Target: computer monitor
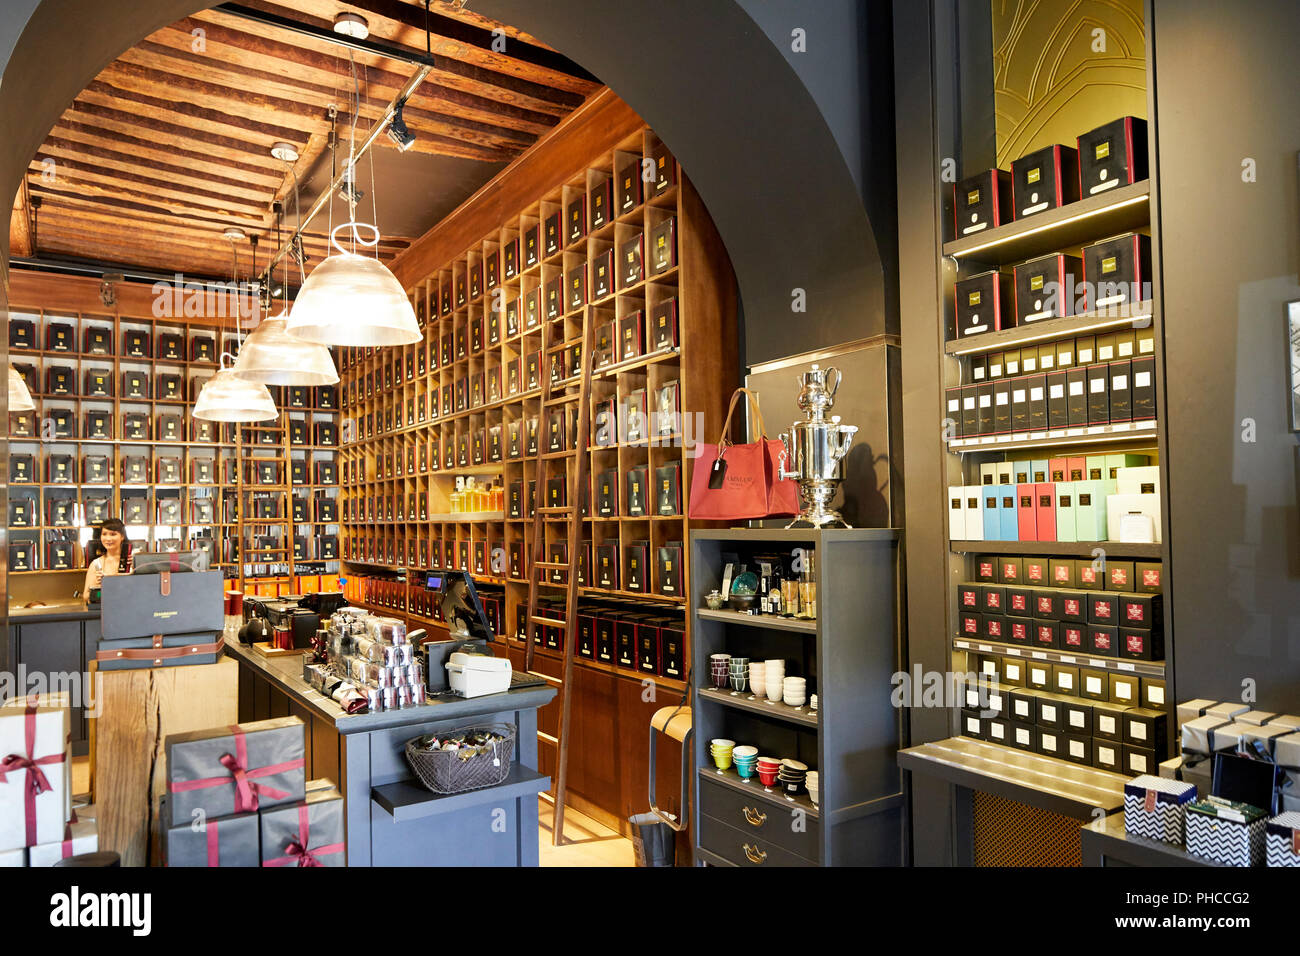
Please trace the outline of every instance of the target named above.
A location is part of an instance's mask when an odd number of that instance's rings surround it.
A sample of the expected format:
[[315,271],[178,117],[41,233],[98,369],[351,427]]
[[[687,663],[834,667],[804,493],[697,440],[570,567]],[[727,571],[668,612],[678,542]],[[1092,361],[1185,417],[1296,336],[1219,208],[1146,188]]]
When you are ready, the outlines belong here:
[[426,582],[426,589],[439,591],[439,603],[443,621],[448,624],[451,638],[496,641],[496,636],[487,619],[470,574],[459,570],[436,570],[429,572]]

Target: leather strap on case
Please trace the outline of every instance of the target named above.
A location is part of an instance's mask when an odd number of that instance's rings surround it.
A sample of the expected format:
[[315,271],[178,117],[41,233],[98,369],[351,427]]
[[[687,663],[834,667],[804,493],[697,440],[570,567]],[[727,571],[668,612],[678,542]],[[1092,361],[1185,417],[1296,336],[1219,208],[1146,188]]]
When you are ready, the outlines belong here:
[[[171,571],[163,571],[159,573],[160,583],[160,594],[165,597],[169,596],[171,591]],[[173,564],[176,562],[173,556]]]
[[96,653],[96,661],[127,660],[152,660],[156,666],[164,660],[220,652],[224,646],[224,638],[220,637],[213,643],[188,645],[169,648],[162,648],[162,635],[154,635],[153,647],[115,650],[101,650]]

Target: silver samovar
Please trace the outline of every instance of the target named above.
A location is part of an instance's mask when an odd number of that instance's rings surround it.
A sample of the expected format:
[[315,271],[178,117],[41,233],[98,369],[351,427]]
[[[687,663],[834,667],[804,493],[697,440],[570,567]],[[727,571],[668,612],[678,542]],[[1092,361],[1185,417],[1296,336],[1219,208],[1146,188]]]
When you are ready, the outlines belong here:
[[[798,406],[807,416],[806,420],[792,423],[788,433],[779,434],[790,468],[781,465],[780,479],[793,479],[799,483],[802,510],[788,528],[849,528],[838,512],[829,507],[843,478],[843,463],[857,430],[857,426],[841,424],[839,416],[826,417],[841,380],[841,372],[832,366],[822,370],[815,364],[797,377],[801,388],[797,400]],[[834,384],[828,388],[833,373]]]

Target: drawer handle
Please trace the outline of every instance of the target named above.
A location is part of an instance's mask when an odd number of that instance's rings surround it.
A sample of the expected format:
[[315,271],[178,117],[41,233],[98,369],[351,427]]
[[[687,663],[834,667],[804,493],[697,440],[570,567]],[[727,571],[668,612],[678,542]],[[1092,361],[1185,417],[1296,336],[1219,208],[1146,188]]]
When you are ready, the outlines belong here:
[[761,826],[765,823],[767,816],[765,812],[745,806],[742,812],[747,822],[753,826],[757,827]]
[[746,842],[743,847],[746,856],[752,863],[761,864],[765,862],[767,857],[767,852],[756,847],[752,847]]

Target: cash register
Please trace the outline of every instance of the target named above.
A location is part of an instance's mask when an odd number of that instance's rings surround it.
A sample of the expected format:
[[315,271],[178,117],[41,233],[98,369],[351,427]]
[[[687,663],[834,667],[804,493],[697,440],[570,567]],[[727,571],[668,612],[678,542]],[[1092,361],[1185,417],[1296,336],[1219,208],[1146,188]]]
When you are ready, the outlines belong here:
[[[463,668],[471,664],[470,657],[494,657],[488,645],[498,640],[480,603],[471,574],[458,570],[429,571],[426,588],[438,591],[438,602],[441,618],[448,628],[447,640],[425,642],[421,647],[425,658],[425,672],[427,689],[430,694],[452,693],[447,666]],[[509,689],[545,685],[545,678],[527,671],[510,670]]]

